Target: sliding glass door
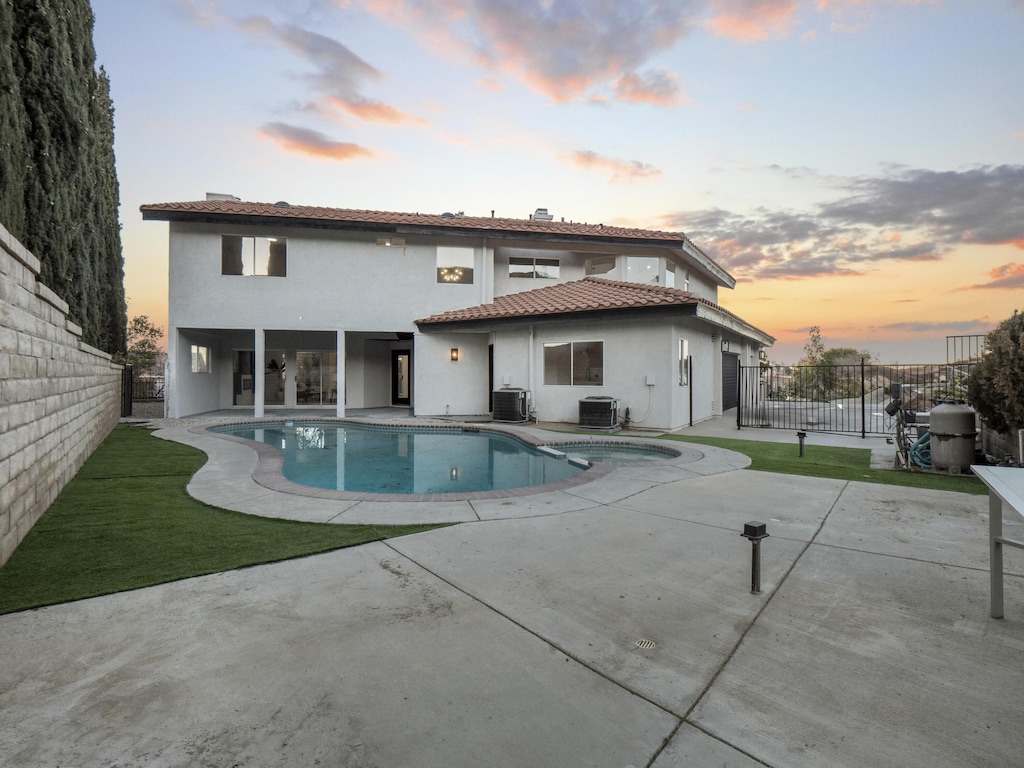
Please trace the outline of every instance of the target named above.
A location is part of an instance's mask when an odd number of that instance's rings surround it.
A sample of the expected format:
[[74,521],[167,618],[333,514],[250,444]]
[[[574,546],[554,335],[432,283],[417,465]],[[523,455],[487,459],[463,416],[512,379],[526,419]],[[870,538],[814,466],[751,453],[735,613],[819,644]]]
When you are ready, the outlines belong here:
[[337,403],[337,353],[326,351],[298,351],[296,355],[296,405],[322,405]]

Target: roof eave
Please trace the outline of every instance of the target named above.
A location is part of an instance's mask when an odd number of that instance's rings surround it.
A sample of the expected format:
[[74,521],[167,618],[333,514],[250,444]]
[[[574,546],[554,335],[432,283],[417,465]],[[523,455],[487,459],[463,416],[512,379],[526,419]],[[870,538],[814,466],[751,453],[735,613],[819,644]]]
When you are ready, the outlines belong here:
[[775,338],[729,313],[722,310],[706,304],[700,304],[697,309],[696,316],[723,327],[752,340],[764,347],[770,347],[775,343]]
[[161,221],[187,223],[216,224],[228,223],[246,226],[274,226],[328,229],[343,231],[383,232],[391,234],[447,235],[459,237],[536,241],[568,244],[577,243],[627,245],[633,247],[684,249],[687,242],[684,235],[677,238],[645,238],[586,233],[566,233],[537,231],[525,227],[520,229],[476,227],[461,227],[456,224],[426,224],[391,223],[295,216],[276,216],[264,214],[173,210],[143,205],[140,209],[144,221]]
[[427,318],[414,321],[421,330],[446,330],[464,332],[470,332],[474,330],[492,330],[497,326],[520,325],[574,321],[588,321],[593,322],[616,321],[640,317],[693,316],[698,312],[696,303],[646,307],[609,308],[568,312],[555,312],[497,317],[431,321]]
[[736,280],[687,238],[682,242],[682,250],[688,257],[692,259],[723,287],[731,289],[735,288]]

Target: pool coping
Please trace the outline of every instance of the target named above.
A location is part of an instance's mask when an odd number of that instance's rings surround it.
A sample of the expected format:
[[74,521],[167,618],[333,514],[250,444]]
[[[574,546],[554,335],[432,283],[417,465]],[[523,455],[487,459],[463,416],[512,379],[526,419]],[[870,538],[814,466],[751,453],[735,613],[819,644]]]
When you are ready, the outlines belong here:
[[[452,502],[515,498],[570,489],[599,480],[621,467],[682,466],[702,460],[703,454],[697,449],[663,445],[663,441],[603,434],[587,435],[573,434],[557,440],[540,439],[532,433],[503,426],[428,421],[411,419],[381,421],[364,419],[316,417],[230,420],[194,426],[187,431],[200,437],[212,437],[247,446],[257,454],[257,460],[251,474],[252,480],[268,490],[301,497],[354,502],[367,501],[390,502]],[[284,459],[280,451],[268,444],[214,431],[219,427],[280,424],[297,421],[304,424],[348,424],[392,431],[408,430],[476,432],[491,432],[512,437],[536,449],[584,446],[588,444],[611,444],[654,449],[666,455],[665,459],[656,461],[591,462],[588,469],[573,476],[549,483],[498,490],[419,494],[357,492],[306,486],[291,481],[282,474]]]

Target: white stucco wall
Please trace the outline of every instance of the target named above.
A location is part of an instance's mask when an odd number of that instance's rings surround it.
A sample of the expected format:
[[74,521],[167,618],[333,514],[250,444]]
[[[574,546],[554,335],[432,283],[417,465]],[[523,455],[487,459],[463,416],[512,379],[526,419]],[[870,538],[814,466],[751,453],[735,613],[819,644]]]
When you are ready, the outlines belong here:
[[[689,424],[689,387],[695,386],[694,421],[711,417],[713,376],[710,365],[703,370],[703,381],[695,382],[696,376],[685,386],[680,386],[678,378],[678,340],[682,337],[690,341],[690,354],[699,360],[698,367],[712,360],[710,330],[706,323],[695,318],[678,320],[633,320],[610,322],[545,324],[495,332],[495,386],[500,387],[506,380],[510,386],[530,389],[537,420],[574,423],[578,422],[579,400],[591,396],[610,396],[619,400],[621,418],[629,407],[632,423],[640,428],[671,429]],[[604,357],[604,384],[599,386],[544,385],[544,344],[568,341],[602,341]]]
[[[296,350],[332,350],[324,334],[343,341],[339,352],[338,397],[348,409],[378,407],[392,404],[391,354],[394,349],[412,349],[412,404],[416,415],[476,415],[488,412],[488,341],[495,338],[494,389],[505,385],[530,389],[541,420],[576,422],[579,399],[591,395],[614,395],[642,426],[668,428],[690,423],[690,390],[678,386],[677,347],[680,336],[688,338],[694,363],[691,387],[694,422],[721,412],[721,338],[705,320],[691,319],[536,325],[532,337],[527,326],[494,334],[417,334],[414,340],[394,340],[397,334],[416,333],[415,319],[489,302],[496,295],[545,287],[555,281],[507,277],[511,255],[560,259],[559,282],[578,280],[586,274],[586,261],[602,255],[617,258],[616,268],[602,277],[625,280],[627,255],[604,245],[591,252],[538,248],[518,242],[496,244],[483,238],[407,236],[403,246],[378,246],[376,234],[325,230],[171,223],[168,410],[172,417],[232,406],[232,352],[239,349],[284,349],[292,361]],[[543,343],[587,340],[605,342],[604,383],[599,387],[547,387],[543,385]],[[221,275],[221,235],[287,238],[287,277]],[[640,248],[633,255],[659,255],[660,285],[670,263],[676,264],[676,288],[684,289],[683,274],[690,268],[690,291],[717,302],[718,284],[680,252]],[[474,248],[474,283],[437,283],[438,246]],[[213,353],[211,374],[190,373],[190,343],[208,345]],[[296,405],[294,380],[286,380],[286,407]],[[459,363],[450,361],[450,348],[460,348]]]
[[[427,238],[407,238],[405,247],[379,247],[373,234],[287,229],[234,227],[173,223],[170,228],[169,324],[175,327],[325,329],[414,331],[413,319],[481,303],[487,298],[483,276],[490,271],[482,266],[483,243]],[[225,234],[262,237],[287,236],[287,277],[221,275],[221,236]],[[475,247],[474,284],[443,284],[436,282],[437,246],[442,244]]]
[[[488,376],[489,334],[418,334],[415,338],[414,379],[417,383],[414,413],[418,416],[451,415],[479,415],[488,413]],[[451,348],[459,349],[459,361],[451,361]]]

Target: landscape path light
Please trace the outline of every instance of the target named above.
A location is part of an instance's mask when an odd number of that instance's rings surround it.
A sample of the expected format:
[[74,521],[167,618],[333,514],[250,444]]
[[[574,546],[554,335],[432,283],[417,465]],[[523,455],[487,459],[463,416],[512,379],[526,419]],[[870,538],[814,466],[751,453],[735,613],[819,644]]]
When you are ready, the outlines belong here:
[[761,594],[760,575],[760,541],[769,536],[766,530],[766,524],[762,522],[753,521],[745,524],[742,536],[749,539],[752,545],[752,556],[751,567],[752,571],[751,580],[751,592],[754,594]]

